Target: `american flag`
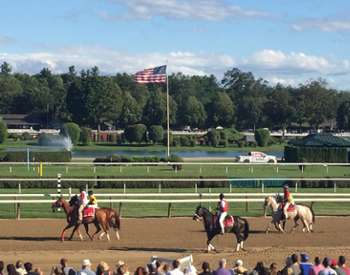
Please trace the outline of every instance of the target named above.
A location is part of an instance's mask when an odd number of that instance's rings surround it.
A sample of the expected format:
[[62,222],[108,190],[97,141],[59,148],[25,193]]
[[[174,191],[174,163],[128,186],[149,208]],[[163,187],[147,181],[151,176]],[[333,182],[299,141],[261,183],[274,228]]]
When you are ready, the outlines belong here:
[[166,81],[167,76],[166,73],[166,65],[161,66],[147,69],[144,70],[136,73],[135,76],[135,81],[138,83],[165,83]]

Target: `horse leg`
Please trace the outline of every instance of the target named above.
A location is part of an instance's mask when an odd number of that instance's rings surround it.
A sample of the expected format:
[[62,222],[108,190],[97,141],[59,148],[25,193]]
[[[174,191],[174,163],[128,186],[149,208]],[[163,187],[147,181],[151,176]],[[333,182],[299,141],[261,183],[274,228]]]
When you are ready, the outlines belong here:
[[281,223],[278,223],[278,228],[280,232],[285,233],[285,232],[282,226],[281,227]]
[[96,221],[94,221],[95,227],[96,227],[96,231],[93,235],[92,238],[94,238],[101,230],[101,228],[98,222]]
[[72,240],[74,234],[77,229],[79,228],[80,224],[79,222],[78,224],[76,224],[69,238],[69,240]]
[[88,223],[84,223],[84,226],[86,234],[87,234],[91,241],[94,239],[92,237],[89,233],[89,228]]
[[60,238],[63,243],[64,240],[64,235],[65,231],[73,226],[74,225],[69,224],[61,231]]
[[297,230],[295,229],[299,226],[298,219],[299,221],[299,216],[295,216],[294,219],[294,225],[291,231]]

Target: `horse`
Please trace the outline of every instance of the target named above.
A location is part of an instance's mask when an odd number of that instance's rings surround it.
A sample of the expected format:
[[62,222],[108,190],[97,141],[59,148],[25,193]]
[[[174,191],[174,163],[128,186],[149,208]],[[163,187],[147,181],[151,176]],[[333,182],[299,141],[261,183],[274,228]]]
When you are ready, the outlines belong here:
[[[58,208],[63,208],[66,215],[67,222],[67,226],[62,230],[60,237],[62,242],[64,239],[64,234],[66,230],[74,226],[73,230],[69,238],[70,241],[77,229],[79,236],[82,241],[82,237],[79,231],[79,226],[82,224],[84,225],[86,233],[91,240],[100,232],[102,227],[103,231],[99,238],[100,240],[105,233],[109,242],[110,238],[108,231],[111,225],[115,230],[116,237],[119,241],[120,237],[119,235],[120,225],[120,218],[116,210],[109,208],[97,208],[95,212],[95,216],[82,218],[84,219],[81,224],[78,220],[78,196],[73,196],[69,203],[62,197],[58,198],[52,205],[53,211]],[[96,232],[91,236],[89,232],[88,224],[92,223],[96,226]]]
[[279,231],[283,233],[285,232],[284,227],[284,223],[281,227],[281,222],[285,223],[285,220],[292,219],[294,220],[294,226],[292,229],[293,232],[299,225],[298,222],[299,218],[303,224],[303,232],[313,232],[313,224],[315,221],[315,215],[312,208],[304,205],[295,205],[295,209],[291,211],[288,211],[288,216],[284,219],[282,203],[280,202],[282,198],[278,195],[274,196],[270,196],[266,197],[264,201],[264,206],[265,216],[266,218],[266,213],[267,207],[270,207],[272,211],[272,219],[267,228],[266,229],[266,233],[268,233],[270,228],[271,224],[274,224],[275,228]]
[[[202,217],[205,230],[207,234],[207,251],[216,250],[214,246],[211,244],[211,240],[217,235],[221,234],[221,229],[217,219],[216,215],[212,214],[208,209],[204,207],[198,206],[194,214],[193,219],[199,221]],[[238,216],[233,216],[233,225],[224,228],[227,233],[234,233],[236,237],[237,243],[236,249],[237,253],[240,249],[244,250],[244,241],[247,240],[249,233],[249,225],[247,220]],[[227,216],[230,217],[232,216]]]

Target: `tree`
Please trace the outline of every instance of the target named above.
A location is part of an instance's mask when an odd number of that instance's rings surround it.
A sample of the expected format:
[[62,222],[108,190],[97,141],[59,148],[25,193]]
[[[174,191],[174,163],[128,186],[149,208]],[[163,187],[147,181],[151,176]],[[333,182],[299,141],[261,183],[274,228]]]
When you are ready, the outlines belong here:
[[146,133],[147,127],[143,124],[137,124],[129,126],[125,129],[125,130],[124,134],[127,141],[131,142],[135,142],[139,143],[145,140]]
[[119,124],[118,126],[124,127],[140,122],[141,118],[141,111],[138,105],[136,100],[127,92],[124,92],[123,97],[123,104],[119,120],[118,119]]
[[12,69],[10,64],[6,62],[3,62],[0,67],[0,74],[2,75],[6,75],[6,76],[11,74]]
[[0,118],[0,144],[2,144],[6,141],[7,137],[7,126],[5,122]]
[[164,131],[162,126],[160,125],[151,125],[149,129],[149,139],[155,143],[159,143],[159,142],[163,141],[164,135]]
[[65,123],[63,126],[62,131],[65,136],[69,136],[73,144],[76,145],[79,143],[81,130],[80,129],[79,125],[75,124],[77,123],[70,122],[69,123]]
[[349,130],[350,128],[350,101],[344,101],[339,107],[337,111],[336,122],[337,120],[337,125],[338,129],[347,130]]
[[194,96],[190,96],[185,102],[183,106],[180,110],[179,115],[184,126],[185,125],[189,125],[192,127],[202,127],[204,124],[206,120],[207,115],[206,114],[203,104],[197,100]]
[[216,95],[215,100],[213,100],[208,109],[209,114],[208,118],[209,122],[208,124],[215,127],[216,126],[230,127],[234,124],[235,112],[235,107],[231,99],[226,93],[222,92],[218,92]]
[[81,144],[84,145],[89,145],[91,144],[91,140],[92,134],[91,129],[86,127],[82,127],[81,129],[80,140]]
[[254,134],[256,142],[257,142],[258,146],[263,147],[264,147],[269,144],[268,143],[270,139],[270,133],[267,129],[259,128],[261,129],[257,129]]

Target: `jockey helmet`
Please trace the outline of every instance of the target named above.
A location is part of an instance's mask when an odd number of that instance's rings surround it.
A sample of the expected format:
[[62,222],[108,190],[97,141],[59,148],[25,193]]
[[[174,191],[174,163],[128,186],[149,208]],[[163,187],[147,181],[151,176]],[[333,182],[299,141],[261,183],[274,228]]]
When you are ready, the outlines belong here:
[[89,190],[88,193],[89,196],[93,195],[93,191],[91,190]]
[[84,186],[82,186],[79,188],[80,192],[86,191],[85,190]]
[[221,199],[225,198],[224,197],[224,194],[222,192],[219,197]]
[[289,186],[287,185],[283,185],[284,190],[285,189],[289,189]]

